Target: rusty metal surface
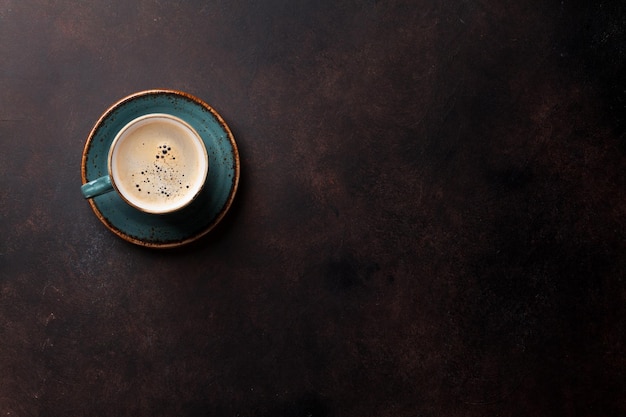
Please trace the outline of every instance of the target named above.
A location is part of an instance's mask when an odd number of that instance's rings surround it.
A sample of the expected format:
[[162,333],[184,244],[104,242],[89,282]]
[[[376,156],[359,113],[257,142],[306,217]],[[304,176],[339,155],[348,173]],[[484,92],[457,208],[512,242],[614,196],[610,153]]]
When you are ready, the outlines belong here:
[[[0,414],[8,416],[126,415],[141,416],[588,416],[625,414],[626,224],[625,93],[626,13],[620,1],[503,2],[363,1],[82,1],[2,0],[0,12]],[[239,147],[243,175],[234,205],[218,227],[194,245],[170,251],[154,251],[127,243],[103,227],[79,193],[81,153],[90,128],[111,103],[131,93],[154,87],[187,91],[209,103],[228,120]]]

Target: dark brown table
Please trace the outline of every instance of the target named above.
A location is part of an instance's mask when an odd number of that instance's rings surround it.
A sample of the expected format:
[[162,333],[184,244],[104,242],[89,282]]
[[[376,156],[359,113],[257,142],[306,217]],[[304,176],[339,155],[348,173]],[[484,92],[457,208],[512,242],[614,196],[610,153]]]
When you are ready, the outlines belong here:
[[[626,414],[626,77],[626,10],[621,1],[262,1],[85,1],[1,0],[0,5],[0,416],[395,416],[617,416]],[[210,103],[231,126],[241,154],[241,183],[233,206],[216,230],[194,244],[173,250],[151,250],[125,242],[105,228],[79,193],[83,143],[100,115],[119,98],[152,87],[185,91]]]

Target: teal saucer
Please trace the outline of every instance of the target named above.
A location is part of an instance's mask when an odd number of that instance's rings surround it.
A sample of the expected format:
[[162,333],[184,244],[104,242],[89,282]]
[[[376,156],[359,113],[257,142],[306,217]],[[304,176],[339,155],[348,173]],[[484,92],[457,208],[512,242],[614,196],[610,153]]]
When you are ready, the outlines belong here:
[[108,174],[108,152],[116,133],[130,121],[142,115],[153,113],[167,113],[181,118],[193,127],[203,139],[209,158],[209,170],[204,188],[198,197],[188,206],[174,214],[158,215],[145,213],[127,205],[115,191],[88,200],[96,215],[108,229],[120,237],[132,243],[148,247],[161,248],[181,246],[202,237],[218,224],[231,206],[239,183],[240,163],[237,146],[231,131],[218,113],[202,100],[186,93],[170,90],[150,90],[137,93],[120,100],[105,112],[98,121],[88,137],[82,156],[81,171],[82,184]]

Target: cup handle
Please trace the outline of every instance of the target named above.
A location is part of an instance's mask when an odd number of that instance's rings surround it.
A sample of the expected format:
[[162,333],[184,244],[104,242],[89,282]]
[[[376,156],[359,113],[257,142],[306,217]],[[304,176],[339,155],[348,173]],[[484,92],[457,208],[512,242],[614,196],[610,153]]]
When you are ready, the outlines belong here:
[[86,183],[81,186],[81,191],[83,195],[86,199],[95,197],[109,192],[113,190],[113,185],[112,185],[110,176],[106,175]]

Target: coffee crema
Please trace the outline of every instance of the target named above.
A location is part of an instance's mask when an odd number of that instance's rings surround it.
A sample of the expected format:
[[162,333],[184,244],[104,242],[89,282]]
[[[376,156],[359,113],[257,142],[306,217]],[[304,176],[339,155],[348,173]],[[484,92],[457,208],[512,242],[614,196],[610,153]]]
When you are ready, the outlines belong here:
[[125,200],[130,204],[141,210],[152,213],[164,213],[173,211],[185,206],[200,192],[208,171],[208,157],[202,140],[193,128],[177,117],[163,114],[151,114],[134,120],[124,127],[115,139],[109,160],[111,174],[114,186]]

